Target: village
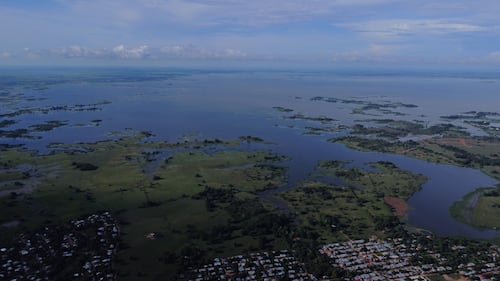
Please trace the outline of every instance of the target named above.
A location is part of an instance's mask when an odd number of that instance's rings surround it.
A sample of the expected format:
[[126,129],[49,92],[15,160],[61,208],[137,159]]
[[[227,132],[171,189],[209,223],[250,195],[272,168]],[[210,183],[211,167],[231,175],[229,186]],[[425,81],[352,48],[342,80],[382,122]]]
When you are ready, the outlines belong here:
[[[452,266],[448,260],[443,255],[423,246],[415,239],[407,241],[401,238],[397,238],[382,240],[373,237],[369,239],[352,240],[324,245],[319,251],[320,254],[325,255],[331,260],[331,265],[349,273],[350,277],[346,277],[342,280],[374,281],[386,280],[431,281],[431,276],[439,276],[456,273],[470,280],[494,280],[500,273],[500,264],[496,261],[500,254],[500,247],[492,244],[487,253],[480,254],[486,259],[476,263],[470,262]],[[316,277],[305,270],[304,264],[299,262],[293,255],[293,251],[284,250],[280,251],[261,252],[224,258],[215,258],[212,263],[206,264],[184,275],[181,279],[197,281],[210,280],[331,280],[328,276]],[[451,248],[456,254],[465,256],[466,246],[456,245]],[[422,259],[423,255],[431,259]],[[426,264],[425,261],[433,261]]]
[[46,226],[37,232],[29,236],[24,234],[20,235],[13,246],[6,248],[0,248],[0,280],[117,280],[113,268],[113,259],[117,249],[120,232],[116,223],[108,211],[100,214],[93,214],[78,220],[74,220],[62,226]]
[[438,258],[439,263],[429,264],[425,264],[421,266],[415,266],[410,263],[410,259],[419,249],[417,245],[413,244],[408,246],[402,242],[402,239],[393,239],[384,241],[373,238],[367,241],[363,240],[356,240],[339,243],[328,244],[323,246],[320,252],[332,259],[334,265],[356,274],[354,280],[373,280],[402,279],[409,278],[412,280],[429,280],[424,275],[431,273],[451,271],[451,267],[443,267],[444,261]]
[[181,279],[198,281],[207,280],[317,280],[314,276],[306,272],[302,264],[297,261],[290,251],[286,250],[277,251],[254,253],[247,255],[241,255],[225,258],[215,258],[212,263],[208,264],[193,270]]
[[[472,280],[491,280],[487,276],[497,276],[500,272],[500,264],[496,261],[500,253],[500,248],[497,244],[491,246],[485,256],[488,260],[483,260],[479,263],[459,264],[456,268],[451,266],[449,261],[441,254],[422,246],[417,240],[405,241],[401,238],[382,240],[373,237],[368,240],[351,240],[346,242],[329,244],[325,245],[320,249],[320,253],[326,255],[332,260],[332,264],[356,275],[352,280],[431,280],[428,276],[436,274],[454,273],[458,271],[459,274]],[[452,248],[456,255],[462,255],[466,257],[465,246],[457,245]],[[432,263],[426,263],[422,256],[427,256]]]
[[[117,273],[113,265],[115,255],[118,249],[120,234],[119,226],[108,211],[87,216],[62,225],[48,225],[31,235],[21,234],[12,247],[0,247],[0,280],[103,280],[112,281],[117,280]],[[414,235],[406,238],[390,238],[383,240],[373,237],[369,239],[350,240],[323,245],[318,251],[319,255],[327,257],[331,266],[345,273],[343,280],[377,281],[384,280],[432,281],[433,277],[448,274],[457,274],[469,280],[497,280],[500,275],[500,246],[491,243],[480,251],[472,250],[466,245],[454,244],[450,249],[452,254],[447,256],[422,241],[433,241],[432,236],[424,237]],[[316,276],[307,271],[305,264],[296,258],[292,249],[291,250],[265,251],[223,258],[219,257],[204,265],[193,268],[179,276],[179,280],[331,280],[329,276]],[[456,257],[465,262],[450,261]]]

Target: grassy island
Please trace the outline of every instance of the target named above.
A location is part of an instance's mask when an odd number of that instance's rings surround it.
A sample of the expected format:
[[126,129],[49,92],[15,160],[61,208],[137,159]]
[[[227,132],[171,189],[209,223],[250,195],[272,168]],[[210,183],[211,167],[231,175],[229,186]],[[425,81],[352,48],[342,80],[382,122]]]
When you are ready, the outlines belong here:
[[322,176],[332,176],[344,180],[348,185],[334,185],[317,182],[304,182],[298,188],[284,192],[281,196],[290,204],[301,226],[320,237],[322,241],[330,241],[369,237],[374,234],[380,237],[385,237],[387,230],[397,228],[399,221],[391,212],[391,207],[387,203],[387,198],[395,198],[404,201],[421,188],[421,186],[426,180],[425,176],[413,174],[402,170],[388,162],[376,162],[371,165],[379,171],[365,171],[358,168],[344,168],[344,162],[338,161],[324,161],[318,164]]
[[500,188],[496,188],[482,188],[475,191],[464,196],[462,200],[454,203],[450,208],[450,212],[453,217],[465,223],[481,228],[485,228],[500,229]]

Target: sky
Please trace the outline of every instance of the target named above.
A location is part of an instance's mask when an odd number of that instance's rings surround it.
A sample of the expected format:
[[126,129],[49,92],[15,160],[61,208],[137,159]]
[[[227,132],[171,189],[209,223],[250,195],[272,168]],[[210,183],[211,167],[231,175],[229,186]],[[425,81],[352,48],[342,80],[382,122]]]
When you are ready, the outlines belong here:
[[62,65],[99,64],[164,65],[175,66],[204,64],[225,65],[333,65],[366,64],[424,65],[429,64],[500,66],[500,1],[495,0],[300,0],[0,0],[0,66],[21,64]]

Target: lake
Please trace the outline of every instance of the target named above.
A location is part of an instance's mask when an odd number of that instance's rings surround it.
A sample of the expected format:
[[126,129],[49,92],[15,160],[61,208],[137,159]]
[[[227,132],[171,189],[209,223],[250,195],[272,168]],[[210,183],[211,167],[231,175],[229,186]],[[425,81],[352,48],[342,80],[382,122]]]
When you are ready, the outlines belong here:
[[[495,111],[500,103],[499,87],[500,77],[494,73],[477,74],[437,72],[400,73],[396,72],[380,73],[357,71],[306,72],[290,71],[199,71],[152,69],[42,69],[26,71],[16,70],[0,70],[0,114],[29,109],[20,114],[0,120],[14,120],[18,122],[3,129],[18,129],[53,120],[64,120],[67,124],[52,130],[32,133],[37,139],[15,138],[0,138],[1,143],[20,144],[47,154],[50,150],[45,146],[54,142],[72,143],[97,141],[112,138],[109,132],[129,129],[154,133],[153,139],[175,141],[189,133],[200,139],[211,138],[229,139],[247,135],[257,136],[273,143],[272,145],[249,145],[248,149],[269,149],[292,158],[283,164],[288,166],[288,184],[273,191],[277,192],[294,186],[298,182],[306,179],[320,160],[338,160],[353,161],[352,165],[366,167],[368,162],[389,161],[406,170],[426,175],[430,180],[410,200],[409,224],[443,235],[461,235],[480,238],[490,238],[500,235],[500,231],[474,229],[451,218],[448,211],[452,203],[479,187],[493,186],[497,181],[476,170],[427,162],[398,155],[355,151],[340,144],[327,142],[329,137],[348,133],[344,130],[316,135],[304,134],[306,127],[331,127],[354,124],[364,119],[377,118],[391,118],[405,120],[424,120],[429,123],[439,123],[440,116],[468,111]],[[353,114],[359,103],[402,103],[416,105],[416,107],[395,107],[390,114],[375,111]],[[326,124],[317,121],[281,118],[286,114],[272,108],[277,106],[290,109],[307,116],[325,116],[336,120]],[[355,103],[339,102],[335,103],[316,101],[312,97],[325,97],[359,101]],[[62,110],[50,110],[54,106],[69,106]]]

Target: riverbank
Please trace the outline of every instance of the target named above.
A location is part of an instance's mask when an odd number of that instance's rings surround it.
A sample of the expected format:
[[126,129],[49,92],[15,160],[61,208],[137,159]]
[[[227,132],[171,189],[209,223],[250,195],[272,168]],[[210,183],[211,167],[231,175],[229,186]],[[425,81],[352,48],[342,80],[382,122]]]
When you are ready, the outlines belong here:
[[500,228],[500,198],[499,194],[500,188],[481,188],[468,194],[462,198],[462,200],[455,202],[450,209],[450,214],[456,219],[463,222],[478,228],[487,228],[496,229]]
[[[395,141],[391,142],[380,139],[371,139],[355,136],[349,136],[330,140],[335,142],[339,142],[344,144],[351,148],[366,151],[378,151],[386,153],[393,153],[437,163],[446,163],[462,167],[468,167],[478,169],[500,181],[500,155],[496,152],[500,150],[500,141],[495,138],[477,137],[461,138],[439,138],[441,137],[428,138],[418,141],[409,141],[405,142]],[[460,221],[474,226],[483,228],[496,229],[500,227],[498,202],[495,199],[483,197],[481,189],[471,193],[462,200],[452,205],[450,211],[454,218]]]

